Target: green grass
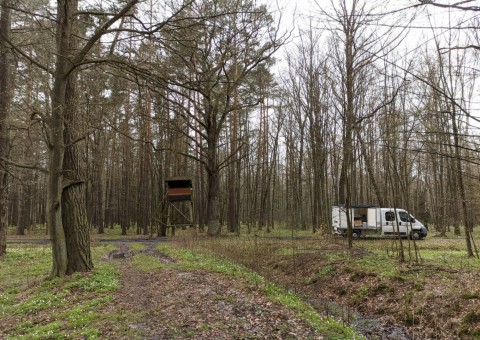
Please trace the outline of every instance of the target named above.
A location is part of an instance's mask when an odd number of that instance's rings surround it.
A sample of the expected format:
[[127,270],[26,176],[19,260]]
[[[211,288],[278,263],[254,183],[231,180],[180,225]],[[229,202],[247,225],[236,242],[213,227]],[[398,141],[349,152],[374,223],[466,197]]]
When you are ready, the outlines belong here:
[[135,252],[136,251],[141,251],[145,249],[146,248],[145,244],[141,243],[132,243],[129,245],[130,249],[131,250]]
[[48,323],[40,325],[32,323],[27,321],[28,322],[22,322],[16,329],[16,334],[12,334],[11,339],[21,338],[26,339],[67,339],[67,334],[62,331],[63,325],[62,321],[55,321]]
[[[4,258],[0,269],[1,273],[5,275],[3,281],[4,283],[16,280],[19,276],[23,279],[29,280],[34,280],[48,271],[51,265],[51,250],[49,246],[20,245],[18,246],[8,246],[7,254]],[[18,268],[22,267],[22,273],[19,273]]]
[[[304,230],[298,229],[292,229],[288,227],[285,223],[277,223],[274,228],[269,231],[268,232],[266,226],[260,230],[256,227],[252,227],[249,233],[247,226],[243,224],[240,227],[240,234],[228,232],[224,227],[221,232],[221,237],[234,238],[243,238],[270,237],[274,238],[277,237],[300,237],[317,238],[321,236],[321,232],[313,233],[311,229]],[[177,229],[175,235],[176,237],[189,236],[190,232],[188,228],[185,230]]]
[[30,297],[25,301],[19,304],[12,306],[12,313],[22,315],[32,314],[40,311],[45,310],[57,309],[66,305],[67,301],[66,298],[69,292],[40,292]]
[[118,271],[114,266],[110,264],[103,263],[98,265],[97,269],[90,274],[85,276],[79,273],[73,274],[69,281],[64,287],[70,291],[78,289],[87,292],[104,293],[116,290],[118,287]]
[[480,292],[463,291],[465,292],[461,293],[461,298],[466,300],[475,299],[480,299]]
[[466,252],[457,250],[449,250],[425,249],[420,251],[425,263],[442,267],[461,270],[480,270],[480,260],[474,257],[469,259],[466,255]]
[[366,286],[361,286],[363,287],[358,287],[355,292],[350,298],[352,302],[356,303],[360,303],[366,298],[370,291],[370,288]]
[[172,266],[185,270],[195,270],[200,269],[223,274],[232,277],[245,278],[247,277],[251,279],[256,283],[264,280],[259,275],[249,271],[244,267],[236,263],[214,257],[207,254],[194,252],[188,249],[173,247],[167,244],[159,244],[157,247],[160,251],[178,260],[178,262]]
[[336,273],[336,269],[334,265],[329,264],[320,268],[317,272],[316,276],[318,277],[329,276],[334,276]]
[[404,239],[404,244],[406,260],[406,264],[400,264],[396,253],[392,252],[392,245],[393,241],[388,239],[369,241],[360,241],[355,244],[369,251],[367,254],[361,257],[350,257],[336,251],[330,258],[334,258],[338,260],[350,262],[358,269],[369,271],[385,277],[409,276],[407,272],[417,267],[423,270],[418,270],[415,275],[423,275],[431,270],[437,271],[443,268],[445,271],[454,270],[480,270],[480,262],[476,257],[471,258],[467,257],[466,249],[465,243],[460,240],[433,239],[418,241],[417,244],[420,261],[417,264],[414,259],[413,246],[411,243],[411,258],[409,257],[408,248],[408,241]]
[[[479,292],[458,289],[458,274],[470,277],[469,273],[477,273],[480,269],[480,259],[467,257],[466,247],[464,239],[450,239],[430,238],[415,242],[418,248],[417,261],[413,241],[402,239],[406,261],[400,264],[398,256],[399,241],[390,239],[362,239],[354,241],[354,249],[349,251],[345,239],[337,238],[318,238],[314,236],[304,239],[293,240],[289,239],[234,238],[205,240],[190,244],[191,249],[201,247],[206,252],[220,257],[224,257],[253,269],[269,277],[279,277],[279,282],[293,280],[303,284],[308,292],[309,285],[318,284],[322,281],[335,280],[335,276],[341,276],[346,284],[335,291],[351,305],[360,309],[365,299],[386,299],[381,296],[395,295],[395,289],[408,290],[412,295],[412,301],[398,299],[398,304],[407,306],[405,311],[394,314],[384,307],[378,309],[377,312],[397,317],[398,321],[410,325],[416,325],[419,321],[426,322],[421,304],[429,301],[432,291],[440,290],[454,301],[477,300]],[[466,321],[476,320],[476,315],[470,314]],[[297,271],[307,275],[304,277],[297,277]],[[470,336],[474,331],[468,329]],[[183,242],[186,247],[189,242]],[[362,287],[356,282],[362,282]]]
[[[92,247],[96,269],[88,274],[77,273],[68,277],[45,280],[50,271],[51,253],[48,247],[32,247],[26,248],[11,246],[0,271],[0,285],[1,289],[0,302],[0,323],[2,317],[20,316],[27,321],[19,323],[17,327],[9,332],[9,338],[46,339],[85,338],[98,340],[101,336],[96,327],[99,323],[110,322],[126,322],[125,317],[117,313],[99,313],[98,309],[110,302],[112,298],[111,293],[118,288],[118,270],[109,262],[97,261],[112,250],[111,246]],[[133,265],[140,270],[149,271],[168,267],[186,270],[196,270],[200,269],[219,273],[233,278],[240,279],[261,290],[270,300],[278,302],[295,311],[298,316],[308,321],[312,327],[323,334],[327,334],[329,339],[351,337],[355,334],[352,329],[331,319],[320,317],[310,305],[304,303],[296,294],[284,290],[267,281],[261,276],[238,264],[203,254],[198,254],[186,249],[181,249],[161,244],[159,249],[180,261],[168,265],[160,263],[157,258],[144,254],[137,254],[132,259]],[[11,273],[18,272],[19,267],[24,268],[15,280],[7,279]],[[129,329],[123,329],[124,334],[133,335]],[[129,316],[129,321],[136,319],[138,315]],[[143,249],[142,245],[135,245],[131,248]],[[192,334],[186,331],[181,335],[187,337]],[[31,283],[21,285],[17,283],[26,281]],[[43,315],[40,320],[35,319],[39,315]],[[30,277],[29,281],[24,279]]]
[[51,263],[51,253],[49,248],[42,246],[20,246],[10,245],[7,254],[0,266],[0,325],[3,318],[19,318],[25,320],[19,323],[17,327],[9,330],[7,339],[56,339],[77,338],[100,339],[96,325],[107,320],[110,316],[105,313],[99,314],[97,310],[112,300],[111,293],[118,288],[118,270],[109,263],[96,260],[103,257],[113,247],[109,246],[92,247],[92,251],[95,261],[96,269],[90,273],[85,274],[77,273],[71,276],[46,280],[49,274]]
[[160,263],[156,257],[150,255],[142,254],[136,254],[132,259],[132,264],[138,269],[142,271],[147,272],[157,269],[165,268],[165,264]]

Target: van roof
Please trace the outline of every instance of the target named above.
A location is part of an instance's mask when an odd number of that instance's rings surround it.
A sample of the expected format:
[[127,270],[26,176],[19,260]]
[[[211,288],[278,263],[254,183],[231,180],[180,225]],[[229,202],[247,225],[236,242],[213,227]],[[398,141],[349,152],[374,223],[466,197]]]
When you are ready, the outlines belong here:
[[[350,208],[372,208],[376,206],[372,204],[353,204],[355,205],[350,205]],[[340,204],[336,206],[340,207],[345,207],[345,205],[343,204]]]

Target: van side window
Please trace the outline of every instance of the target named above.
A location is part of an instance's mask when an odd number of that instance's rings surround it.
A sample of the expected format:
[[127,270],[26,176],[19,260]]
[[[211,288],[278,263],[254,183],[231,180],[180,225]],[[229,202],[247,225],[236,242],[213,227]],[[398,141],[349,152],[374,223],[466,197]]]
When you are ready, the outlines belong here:
[[385,220],[388,221],[395,221],[395,213],[392,211],[388,211],[386,212],[385,213]]
[[403,222],[409,222],[409,216],[406,212],[402,211],[399,212],[400,220]]

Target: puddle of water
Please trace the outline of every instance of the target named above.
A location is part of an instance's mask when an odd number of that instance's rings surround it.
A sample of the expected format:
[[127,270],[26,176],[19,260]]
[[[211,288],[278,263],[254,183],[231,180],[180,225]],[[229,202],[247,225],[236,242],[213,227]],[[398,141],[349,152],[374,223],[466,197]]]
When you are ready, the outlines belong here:
[[389,325],[382,324],[376,319],[362,315],[362,314],[348,307],[329,301],[322,299],[306,299],[316,310],[327,316],[333,317],[353,326],[357,332],[369,339],[406,340],[410,340],[411,338],[408,334],[407,330],[403,327],[395,324]]

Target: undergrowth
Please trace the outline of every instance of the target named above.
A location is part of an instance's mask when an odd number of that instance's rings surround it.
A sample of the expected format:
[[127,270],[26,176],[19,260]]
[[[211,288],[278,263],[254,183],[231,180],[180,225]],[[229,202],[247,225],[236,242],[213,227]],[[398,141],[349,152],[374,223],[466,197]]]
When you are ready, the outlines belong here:
[[[84,274],[80,273],[60,278],[46,279],[49,273],[51,260],[51,254],[50,249],[44,246],[40,247],[10,246],[0,268],[0,329],[0,337],[7,339],[53,339],[76,338],[101,339],[97,326],[110,316],[97,312],[98,308],[110,302],[112,298],[111,293],[118,288],[118,270],[112,264],[96,260],[94,272]],[[112,246],[92,248],[92,253],[95,259],[105,256]]]
[[[406,258],[406,262],[400,263],[398,256],[398,240],[386,239],[368,239],[355,241],[353,250],[348,250],[343,239],[325,237],[325,239],[276,239],[272,238],[230,239],[212,239],[180,240],[179,245],[192,249],[201,249],[208,254],[244,265],[269,278],[273,278],[280,284],[293,285],[301,291],[317,294],[321,291],[327,292],[329,297],[336,296],[335,301],[356,308],[365,313],[378,313],[396,319],[397,323],[406,325],[415,334],[423,334],[426,338],[441,334],[451,337],[476,335],[478,331],[476,322],[477,318],[479,294],[475,286],[471,286],[480,273],[480,261],[476,258],[467,258],[463,240],[430,238],[416,242],[418,250],[418,262],[415,257],[413,240],[403,240]],[[455,306],[456,315],[449,323],[445,323],[449,318],[447,311]],[[434,308],[441,310],[443,314],[433,313]],[[466,286],[458,286],[459,280]],[[433,307],[424,309],[428,304]]]

